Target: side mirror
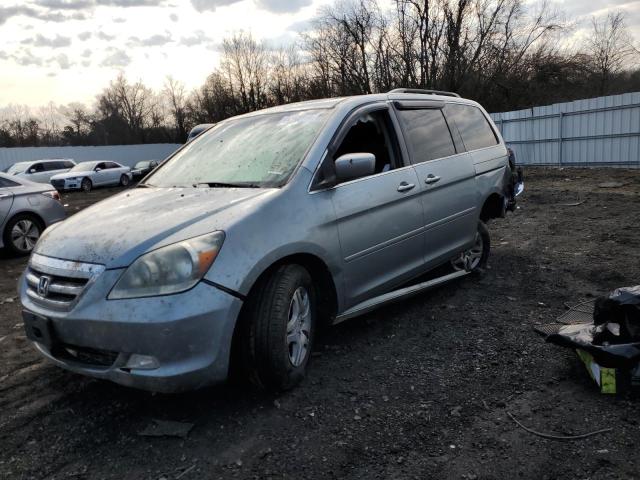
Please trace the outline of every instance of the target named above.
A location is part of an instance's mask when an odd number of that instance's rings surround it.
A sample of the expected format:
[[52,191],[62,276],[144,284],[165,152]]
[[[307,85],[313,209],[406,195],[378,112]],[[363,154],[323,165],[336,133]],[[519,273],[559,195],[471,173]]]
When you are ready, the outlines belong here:
[[32,168],[28,170],[28,173],[31,174],[36,173],[36,169],[34,168]]
[[337,180],[339,183],[371,175],[375,173],[376,158],[374,154],[368,153],[349,153],[341,156],[335,160],[335,169]]
[[98,167],[97,167],[93,170],[96,172],[100,172],[102,169]]

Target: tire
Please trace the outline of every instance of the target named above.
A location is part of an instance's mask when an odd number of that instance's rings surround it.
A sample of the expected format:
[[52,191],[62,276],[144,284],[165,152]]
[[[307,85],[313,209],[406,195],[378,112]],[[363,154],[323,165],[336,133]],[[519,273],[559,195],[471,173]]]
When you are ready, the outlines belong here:
[[130,182],[130,178],[126,175],[121,175],[120,180],[120,186],[126,187],[128,186]]
[[85,192],[87,193],[91,191],[93,186],[92,183],[92,181],[88,178],[85,177],[81,182],[81,189]]
[[239,340],[243,376],[248,376],[250,381],[260,387],[269,390],[281,391],[293,388],[304,378],[311,354],[317,321],[317,301],[316,292],[310,275],[307,270],[298,265],[283,265],[257,287],[255,294],[248,301],[246,317],[242,319],[245,328]]
[[478,221],[477,229],[474,246],[463,252],[451,261],[452,265],[455,270],[466,270],[475,273],[481,273],[486,267],[490,252],[490,234],[484,222]]
[[40,219],[31,214],[19,214],[7,221],[3,235],[3,241],[4,245],[12,254],[21,256],[30,254],[44,229],[44,226]]

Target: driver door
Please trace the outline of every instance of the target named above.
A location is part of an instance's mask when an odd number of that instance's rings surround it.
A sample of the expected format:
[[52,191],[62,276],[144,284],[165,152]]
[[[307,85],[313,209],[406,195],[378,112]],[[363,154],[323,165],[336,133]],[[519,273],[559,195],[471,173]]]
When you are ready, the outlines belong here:
[[331,157],[327,156],[327,161],[334,161],[341,155],[348,153],[373,153],[376,157],[376,169],[373,175],[339,184],[329,190],[335,211],[341,248],[345,284],[344,289],[347,308],[379,294],[389,291],[420,273],[424,264],[423,213],[417,174],[413,168],[405,162],[398,143],[395,124],[385,104],[374,107],[370,106],[352,115],[338,135],[342,139]]

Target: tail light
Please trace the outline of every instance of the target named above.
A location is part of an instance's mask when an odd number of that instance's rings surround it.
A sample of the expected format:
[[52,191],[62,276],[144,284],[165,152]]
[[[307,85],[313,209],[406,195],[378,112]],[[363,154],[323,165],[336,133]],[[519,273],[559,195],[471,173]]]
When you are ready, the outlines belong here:
[[44,195],[54,199],[58,201],[59,203],[61,200],[61,198],[59,192],[56,190],[52,190],[50,191],[42,192],[43,194]]

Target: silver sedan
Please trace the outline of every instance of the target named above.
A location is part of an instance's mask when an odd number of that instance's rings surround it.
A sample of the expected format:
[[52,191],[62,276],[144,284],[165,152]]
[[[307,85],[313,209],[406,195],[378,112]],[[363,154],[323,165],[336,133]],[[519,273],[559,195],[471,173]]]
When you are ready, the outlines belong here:
[[57,191],[47,184],[36,183],[25,179],[0,173],[0,247],[5,247],[14,254],[25,255],[31,252],[40,236],[46,227],[65,218],[65,210],[60,201],[60,197]]

